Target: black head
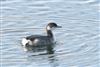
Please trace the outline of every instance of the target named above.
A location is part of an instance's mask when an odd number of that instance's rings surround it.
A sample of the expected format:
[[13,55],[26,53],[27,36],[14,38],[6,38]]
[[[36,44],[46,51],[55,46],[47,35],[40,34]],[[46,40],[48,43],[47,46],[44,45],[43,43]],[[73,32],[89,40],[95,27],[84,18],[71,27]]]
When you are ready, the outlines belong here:
[[53,28],[61,28],[61,26],[59,26],[55,23],[52,22],[47,25],[47,30],[51,30]]
[[46,26],[49,26],[51,29],[53,27],[57,27],[57,24],[55,23],[50,23]]

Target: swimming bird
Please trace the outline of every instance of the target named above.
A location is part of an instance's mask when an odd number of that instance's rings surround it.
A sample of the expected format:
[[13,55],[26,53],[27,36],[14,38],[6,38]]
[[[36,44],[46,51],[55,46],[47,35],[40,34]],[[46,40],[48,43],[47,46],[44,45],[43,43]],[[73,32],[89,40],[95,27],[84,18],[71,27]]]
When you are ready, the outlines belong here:
[[54,28],[61,28],[61,26],[59,26],[55,23],[51,22],[52,23],[48,23],[46,27],[47,36],[46,34],[46,36],[40,35],[34,35],[28,36],[22,39],[22,44],[24,47],[29,46],[40,46],[44,45],[53,44],[54,43],[54,39],[52,31]]

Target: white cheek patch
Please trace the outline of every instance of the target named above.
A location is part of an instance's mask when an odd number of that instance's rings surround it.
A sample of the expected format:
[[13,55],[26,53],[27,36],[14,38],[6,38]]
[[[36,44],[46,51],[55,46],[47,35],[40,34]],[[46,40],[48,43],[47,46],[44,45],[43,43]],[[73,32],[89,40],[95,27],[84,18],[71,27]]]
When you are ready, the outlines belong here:
[[51,30],[50,26],[47,26],[47,30]]
[[23,38],[22,41],[22,45],[25,46],[27,45],[25,44],[29,42],[30,41],[25,38]]

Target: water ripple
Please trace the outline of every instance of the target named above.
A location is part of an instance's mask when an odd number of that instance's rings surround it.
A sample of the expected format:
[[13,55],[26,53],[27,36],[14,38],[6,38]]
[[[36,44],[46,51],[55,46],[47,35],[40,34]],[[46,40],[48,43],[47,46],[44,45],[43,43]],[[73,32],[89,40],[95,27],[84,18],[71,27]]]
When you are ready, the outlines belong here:
[[[2,16],[0,17],[1,25],[2,29],[0,29],[0,33],[3,35],[0,35],[1,40],[2,44],[0,44],[1,56],[2,61],[1,65],[6,67],[7,66],[12,67],[10,66],[21,67],[33,67],[31,66],[40,67],[74,67],[72,66],[80,67],[84,67],[88,66],[93,67],[99,67],[99,51],[100,53],[99,46],[99,40],[100,36],[98,30],[99,32],[99,23],[98,8],[99,0],[1,0],[2,12]],[[51,54],[49,54],[47,50],[35,50],[34,48],[34,51],[26,52],[22,49],[24,49],[21,45],[21,39],[29,35],[38,34],[45,35],[45,28],[48,21],[53,21],[62,26],[62,28],[57,30],[53,31],[55,38],[56,43],[55,46],[54,46]]]

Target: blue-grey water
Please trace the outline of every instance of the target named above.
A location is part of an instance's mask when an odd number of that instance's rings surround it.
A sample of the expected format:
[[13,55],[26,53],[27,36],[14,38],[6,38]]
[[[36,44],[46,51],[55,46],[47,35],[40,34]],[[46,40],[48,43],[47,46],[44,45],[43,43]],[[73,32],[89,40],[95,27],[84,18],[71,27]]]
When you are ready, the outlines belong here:
[[[0,21],[1,27],[0,31],[1,33],[0,37],[1,39],[0,50],[0,54],[1,58],[0,63],[1,67],[100,67],[100,48],[99,39],[100,35],[99,24],[100,26],[99,19],[99,15],[100,11],[99,6],[100,5],[99,0],[0,0],[1,5],[0,16]],[[38,34],[45,35],[45,26],[51,21],[56,23],[62,26],[62,28],[53,31],[56,43],[52,51],[53,51],[51,54],[47,53],[47,50],[41,50],[39,51],[37,50],[33,52],[26,52],[24,48],[21,45],[21,39],[24,37],[29,36],[27,35]]]

